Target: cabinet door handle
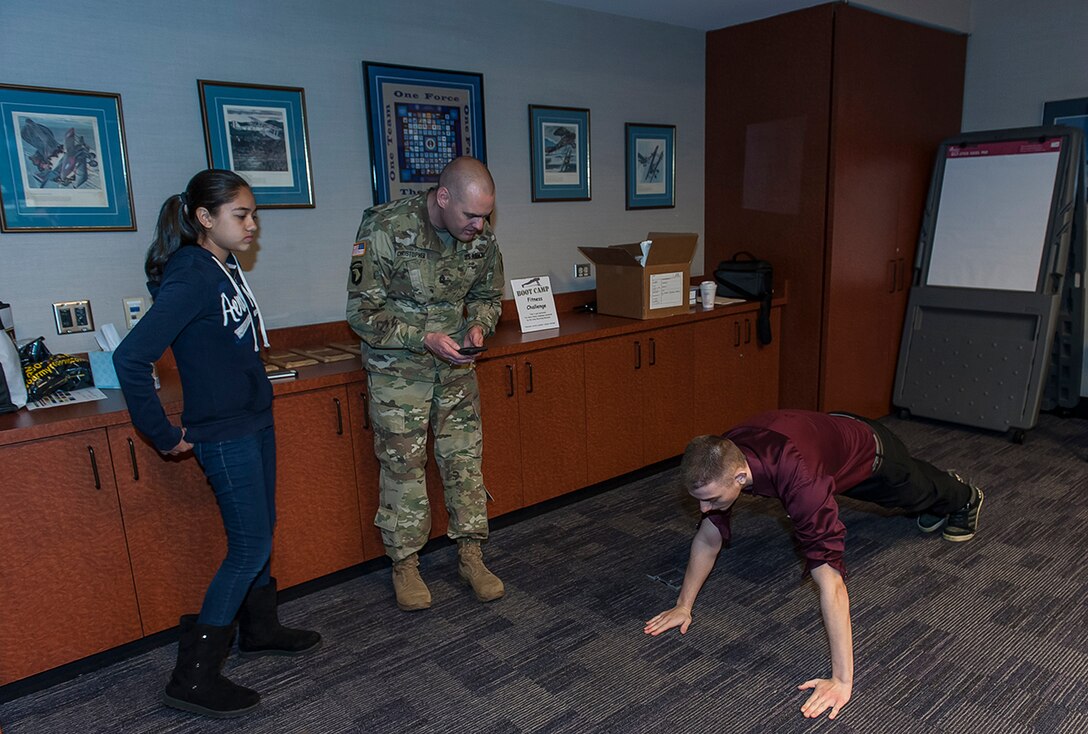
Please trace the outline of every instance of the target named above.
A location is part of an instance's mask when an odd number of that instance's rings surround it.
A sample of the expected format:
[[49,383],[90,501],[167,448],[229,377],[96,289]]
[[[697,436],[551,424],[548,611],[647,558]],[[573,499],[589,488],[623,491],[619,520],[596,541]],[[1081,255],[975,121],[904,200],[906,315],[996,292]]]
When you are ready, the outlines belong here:
[[333,402],[335,403],[337,416],[337,435],[343,435],[343,423],[342,418],[341,403],[338,398],[333,398]]
[[751,319],[746,317],[745,322],[745,335],[744,344],[751,344]]
[[896,291],[899,278],[898,269],[898,265],[897,260],[893,259],[889,261],[890,270],[889,287],[889,293],[893,293]]
[[641,368],[641,343],[637,339],[634,343],[635,357],[635,363],[634,368],[637,370]]
[[363,428],[369,430],[371,427],[371,423],[369,413],[369,397],[367,392],[359,392],[363,403],[364,415],[364,421]]
[[507,397],[514,397],[515,391],[514,369],[511,364],[507,364],[506,367],[508,379],[508,386]]
[[740,324],[738,320],[734,320],[734,347],[739,347],[741,342],[740,335]]
[[526,362],[528,378],[526,393],[532,393],[534,388],[533,381],[533,368],[531,362]]
[[138,481],[139,477],[137,459],[132,438],[127,438],[132,468],[133,481]]
[[656,343],[655,338],[649,338],[650,349],[650,353],[649,366],[655,366],[656,362]]
[[101,485],[100,478],[96,460],[95,452],[92,446],[87,447],[89,454],[91,466],[93,473],[96,490],[101,490]]

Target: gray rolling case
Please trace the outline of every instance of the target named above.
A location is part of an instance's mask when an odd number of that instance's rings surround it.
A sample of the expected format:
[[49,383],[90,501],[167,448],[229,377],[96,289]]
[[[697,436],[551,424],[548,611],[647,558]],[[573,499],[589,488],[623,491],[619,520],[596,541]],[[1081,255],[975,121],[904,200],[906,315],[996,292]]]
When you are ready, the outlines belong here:
[[1079,130],[1058,125],[963,134],[941,143],[922,225],[899,356],[893,400],[902,413],[1006,432],[1018,443],[1035,424],[1044,399],[1061,405],[1079,399],[1081,345],[1083,341],[1083,280],[1080,271],[1084,266],[1083,136]]

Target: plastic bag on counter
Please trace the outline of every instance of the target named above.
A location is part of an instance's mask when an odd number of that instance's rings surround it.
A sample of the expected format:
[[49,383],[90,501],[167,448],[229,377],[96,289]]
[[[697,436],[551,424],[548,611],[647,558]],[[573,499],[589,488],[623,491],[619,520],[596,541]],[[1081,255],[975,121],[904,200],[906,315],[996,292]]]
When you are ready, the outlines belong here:
[[19,354],[25,380],[28,401],[35,401],[48,396],[60,390],[74,390],[92,386],[93,380],[89,361],[66,354],[51,354],[45,344],[42,336],[20,348]]
[[27,394],[24,381],[24,376],[17,348],[6,331],[0,331],[0,413],[9,412],[22,408],[27,403]]

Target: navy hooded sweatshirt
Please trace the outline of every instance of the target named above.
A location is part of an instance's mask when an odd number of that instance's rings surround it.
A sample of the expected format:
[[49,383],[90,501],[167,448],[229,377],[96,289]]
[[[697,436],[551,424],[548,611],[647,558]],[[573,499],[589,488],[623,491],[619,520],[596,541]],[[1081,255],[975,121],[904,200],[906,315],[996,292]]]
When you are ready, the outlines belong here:
[[186,430],[185,439],[190,443],[231,440],[249,435],[272,424],[272,388],[259,355],[258,309],[235,278],[240,271],[233,254],[229,254],[225,268],[235,276],[229,277],[211,252],[193,244],[180,247],[168,260],[159,284],[148,284],[155,303],[115,350],[113,361],[134,427],[148,438],[159,451],[166,452],[178,445],[182,431],[168,420],[154,388],[151,367],[161,356],[171,346],[182,384],[184,404],[181,421]]

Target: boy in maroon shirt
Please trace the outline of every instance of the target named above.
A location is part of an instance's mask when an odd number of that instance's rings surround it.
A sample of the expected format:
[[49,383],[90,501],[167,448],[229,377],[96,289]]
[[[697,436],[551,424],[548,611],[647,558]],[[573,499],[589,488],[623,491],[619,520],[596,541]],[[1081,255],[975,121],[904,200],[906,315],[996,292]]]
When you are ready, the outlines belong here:
[[984,496],[982,490],[911,455],[901,441],[882,424],[847,414],[828,414],[795,410],[779,410],[760,415],[720,436],[699,436],[688,445],[681,464],[681,479],[688,492],[699,501],[702,518],[693,542],[677,605],[647,621],[645,632],[655,636],[677,626],[685,634],[692,621],[691,608],[724,543],[729,542],[731,507],[741,492],[779,498],[793,524],[793,531],[805,559],[805,574],[811,574],[819,589],[821,612],[831,648],[832,678],[810,680],[799,685],[799,690],[814,689],[801,711],[808,718],[820,716],[828,708],[832,720],[851,697],[853,671],[852,638],[843,554],[845,533],[835,498],[838,494],[918,514],[918,527],[928,533],[944,527],[943,538],[958,543],[974,537]]

